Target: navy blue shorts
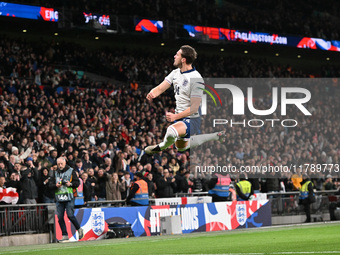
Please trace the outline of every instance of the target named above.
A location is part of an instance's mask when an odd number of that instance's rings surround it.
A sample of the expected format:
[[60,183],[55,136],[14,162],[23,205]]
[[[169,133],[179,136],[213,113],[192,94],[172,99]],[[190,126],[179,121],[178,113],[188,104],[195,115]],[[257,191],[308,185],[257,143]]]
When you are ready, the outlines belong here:
[[183,118],[175,121],[175,123],[179,122],[183,122],[186,126],[186,132],[185,136],[181,137],[183,140],[184,138],[186,139],[190,138],[190,135],[196,135],[201,133],[201,129],[200,131],[201,125],[201,118],[199,117],[197,118]]

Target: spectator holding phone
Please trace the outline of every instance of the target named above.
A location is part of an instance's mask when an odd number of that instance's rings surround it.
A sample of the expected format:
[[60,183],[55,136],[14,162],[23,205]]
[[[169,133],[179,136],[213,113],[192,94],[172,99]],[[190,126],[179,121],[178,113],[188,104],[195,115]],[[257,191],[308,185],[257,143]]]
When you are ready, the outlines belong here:
[[46,168],[41,168],[43,169],[39,172],[41,173],[39,185],[41,194],[42,194],[42,202],[45,203],[55,203],[55,197],[54,193],[49,187],[49,183],[51,178],[49,174],[49,170],[45,167]]

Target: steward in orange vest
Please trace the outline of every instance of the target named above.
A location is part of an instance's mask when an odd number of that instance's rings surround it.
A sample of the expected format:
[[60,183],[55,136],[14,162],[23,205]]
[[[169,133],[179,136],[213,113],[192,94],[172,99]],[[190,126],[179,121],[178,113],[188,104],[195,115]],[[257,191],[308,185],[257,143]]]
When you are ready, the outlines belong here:
[[132,186],[129,195],[126,200],[127,203],[133,206],[147,206],[149,205],[148,186],[147,181],[143,180],[143,176],[141,172],[136,172],[134,176],[135,176],[136,180]]
[[215,174],[210,180],[208,184],[208,188],[209,188],[208,194],[213,197],[213,202],[224,201],[232,200],[230,194],[230,190],[229,192],[230,187],[231,179],[229,175],[224,176],[220,174]]

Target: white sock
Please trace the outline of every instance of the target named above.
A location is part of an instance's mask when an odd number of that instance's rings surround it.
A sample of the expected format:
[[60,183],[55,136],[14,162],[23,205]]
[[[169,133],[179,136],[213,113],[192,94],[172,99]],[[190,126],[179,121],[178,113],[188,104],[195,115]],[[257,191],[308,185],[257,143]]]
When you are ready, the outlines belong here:
[[160,143],[159,146],[161,150],[163,150],[167,148],[176,142],[176,140],[178,137],[178,133],[176,129],[174,128],[175,127],[169,126],[165,135],[163,142]]
[[219,140],[218,132],[215,133],[207,134],[196,135],[191,137],[190,140],[190,147],[191,149],[201,145],[202,144],[209,141],[215,141]]

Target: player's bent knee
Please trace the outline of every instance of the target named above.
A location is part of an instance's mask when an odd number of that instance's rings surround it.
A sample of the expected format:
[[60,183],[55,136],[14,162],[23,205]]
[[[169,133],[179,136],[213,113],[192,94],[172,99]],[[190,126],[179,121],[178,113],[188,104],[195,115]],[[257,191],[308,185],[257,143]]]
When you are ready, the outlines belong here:
[[178,134],[177,130],[173,127],[171,126],[170,125],[167,129],[167,133],[166,131],[167,136],[173,138],[175,140],[179,137]]

